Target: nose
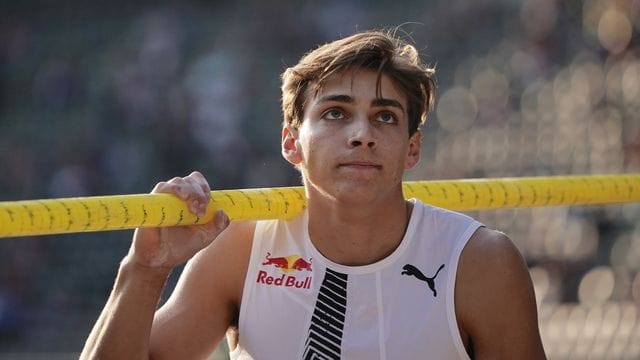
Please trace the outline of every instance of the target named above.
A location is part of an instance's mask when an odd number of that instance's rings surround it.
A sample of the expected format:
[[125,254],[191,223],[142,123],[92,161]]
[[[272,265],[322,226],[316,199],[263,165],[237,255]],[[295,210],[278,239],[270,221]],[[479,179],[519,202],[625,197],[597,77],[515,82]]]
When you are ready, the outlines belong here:
[[366,120],[357,120],[352,123],[352,129],[350,129],[350,135],[348,140],[348,144],[350,148],[354,148],[364,146],[372,149],[376,147],[377,143],[374,132],[373,133],[372,125]]

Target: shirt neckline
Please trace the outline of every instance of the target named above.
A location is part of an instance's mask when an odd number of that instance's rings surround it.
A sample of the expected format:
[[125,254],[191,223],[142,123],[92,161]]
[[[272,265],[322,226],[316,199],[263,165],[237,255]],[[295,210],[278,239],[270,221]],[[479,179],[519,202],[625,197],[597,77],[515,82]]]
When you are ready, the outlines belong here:
[[304,230],[303,234],[305,243],[309,248],[315,262],[317,259],[329,268],[336,271],[346,274],[364,274],[377,272],[395,262],[406,250],[413,240],[416,227],[423,214],[424,210],[420,203],[413,198],[408,200],[414,204],[405,233],[400,243],[392,253],[384,258],[371,264],[355,266],[351,266],[339,264],[325,257],[315,246],[311,240],[309,235],[308,220],[308,209],[305,209],[302,220]]

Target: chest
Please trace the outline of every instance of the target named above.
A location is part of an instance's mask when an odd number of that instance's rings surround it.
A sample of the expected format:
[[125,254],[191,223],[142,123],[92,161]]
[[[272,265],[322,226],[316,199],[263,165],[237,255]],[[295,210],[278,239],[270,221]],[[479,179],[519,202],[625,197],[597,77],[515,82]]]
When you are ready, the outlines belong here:
[[[302,270],[290,271],[283,267],[264,268],[254,272],[255,280],[250,294],[243,302],[243,315],[240,331],[240,342],[254,353],[269,356],[264,358],[305,358],[313,354],[330,358],[359,359],[417,358],[452,343],[449,308],[454,305],[448,295],[447,272],[440,264],[432,265],[433,269],[413,265],[409,274],[406,269],[406,264],[399,263],[377,272],[364,274],[347,274],[321,266],[311,266]],[[263,339],[251,343],[248,339]]]

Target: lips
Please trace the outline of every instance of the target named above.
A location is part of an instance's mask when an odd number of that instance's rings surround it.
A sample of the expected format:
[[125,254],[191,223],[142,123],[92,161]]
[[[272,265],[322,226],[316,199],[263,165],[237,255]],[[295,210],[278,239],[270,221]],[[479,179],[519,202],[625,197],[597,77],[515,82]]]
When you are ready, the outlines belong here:
[[341,162],[339,165],[340,168],[345,168],[357,170],[378,170],[382,168],[382,166],[376,163],[368,161],[347,161],[345,162]]

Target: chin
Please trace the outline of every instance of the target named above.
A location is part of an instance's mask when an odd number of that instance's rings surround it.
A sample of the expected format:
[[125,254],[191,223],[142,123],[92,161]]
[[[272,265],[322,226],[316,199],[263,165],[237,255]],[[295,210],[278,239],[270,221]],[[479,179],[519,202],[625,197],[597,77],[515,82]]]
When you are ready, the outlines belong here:
[[346,184],[340,184],[334,188],[334,197],[339,201],[345,203],[369,203],[374,202],[382,196],[385,191],[378,186],[376,186],[370,182],[350,182]]
[[393,183],[379,175],[371,177],[367,176],[354,176],[334,178],[333,179],[315,183],[306,179],[305,183],[309,191],[316,193],[321,197],[332,199],[338,202],[346,204],[363,204],[376,202],[378,200],[393,193],[399,187],[397,183]]

